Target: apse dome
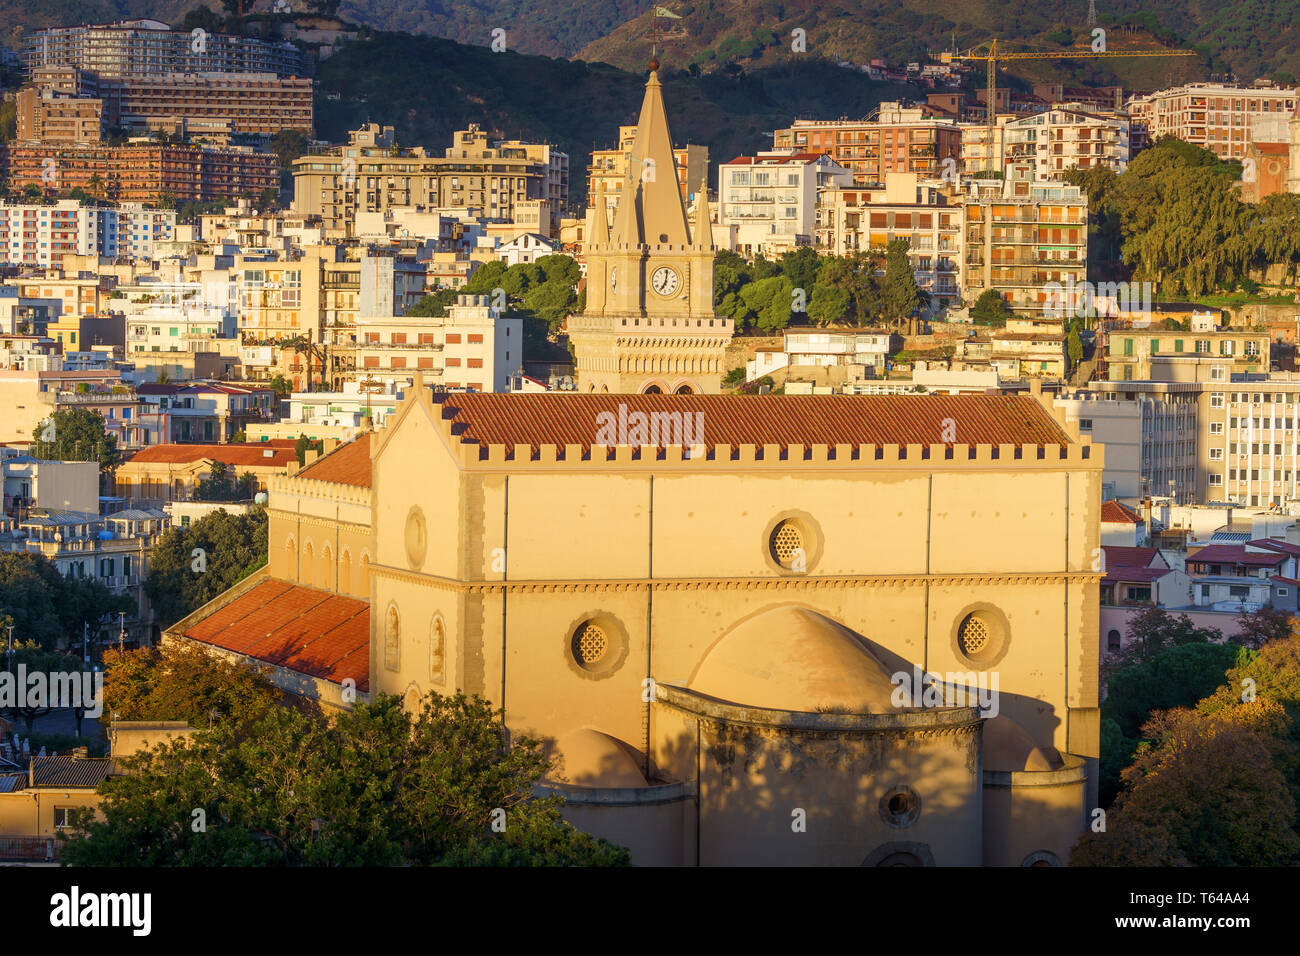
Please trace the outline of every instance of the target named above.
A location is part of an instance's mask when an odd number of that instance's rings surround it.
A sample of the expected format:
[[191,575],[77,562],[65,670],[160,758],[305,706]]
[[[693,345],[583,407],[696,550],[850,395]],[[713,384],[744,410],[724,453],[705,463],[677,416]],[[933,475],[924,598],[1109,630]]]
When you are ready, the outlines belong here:
[[686,686],[694,692],[738,705],[798,712],[834,711],[857,714],[894,712],[890,676],[864,638],[848,628],[808,607],[786,606],[762,612],[733,626],[706,654]]
[[548,776],[552,781],[580,787],[625,788],[647,787],[647,782],[636,762],[625,746],[615,738],[590,728],[582,728],[562,735],[556,743],[554,768]]
[[1048,771],[1057,769],[1061,762],[1051,753],[1037,746],[1026,730],[1012,718],[1000,714],[984,721],[983,730],[983,765],[985,770],[1008,772],[1035,771]]

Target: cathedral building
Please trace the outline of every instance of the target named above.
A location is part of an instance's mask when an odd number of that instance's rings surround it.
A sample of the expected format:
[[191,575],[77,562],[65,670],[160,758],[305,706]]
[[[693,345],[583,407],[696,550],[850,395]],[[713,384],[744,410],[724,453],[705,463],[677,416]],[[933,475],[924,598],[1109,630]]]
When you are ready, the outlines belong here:
[[733,320],[713,314],[713,263],[715,254],[708,211],[707,186],[702,183],[693,223],[689,220],[678,183],[673,147],[656,66],[653,62],[629,160],[627,177],[612,228],[607,224],[603,190],[590,198],[585,253],[587,276],[585,312],[568,318],[568,329],[575,350],[578,391],[604,393],[691,394],[720,392],[725,352],[734,332]]
[[1099,516],[1103,453],[1034,396],[779,396],[433,393],[418,382],[383,428],[271,482],[269,510],[270,565],[171,628],[166,636],[271,665],[281,685],[337,708],[379,692],[400,695],[412,709],[427,692],[479,694],[503,709],[508,731],[545,740],[555,763],[544,788],[565,796],[565,816],[579,828],[631,848],[634,863],[654,865],[1060,865],[1097,804]]

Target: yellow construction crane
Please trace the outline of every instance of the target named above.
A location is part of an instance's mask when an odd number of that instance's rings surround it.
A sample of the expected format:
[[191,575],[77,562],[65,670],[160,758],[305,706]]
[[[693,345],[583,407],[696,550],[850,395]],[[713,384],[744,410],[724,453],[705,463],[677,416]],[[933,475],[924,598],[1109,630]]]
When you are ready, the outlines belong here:
[[[1111,51],[1067,50],[1056,52],[998,52],[998,39],[992,39],[966,53],[943,52],[937,55],[940,63],[949,64],[955,61],[987,61],[987,98],[986,102],[987,124],[990,130],[990,144],[992,140],[992,130],[996,124],[996,107],[995,100],[997,62],[1016,60],[1068,59],[1081,58],[1184,56],[1199,55],[1196,51],[1179,49],[1158,49]],[[980,53],[974,52],[987,44],[987,52]]]

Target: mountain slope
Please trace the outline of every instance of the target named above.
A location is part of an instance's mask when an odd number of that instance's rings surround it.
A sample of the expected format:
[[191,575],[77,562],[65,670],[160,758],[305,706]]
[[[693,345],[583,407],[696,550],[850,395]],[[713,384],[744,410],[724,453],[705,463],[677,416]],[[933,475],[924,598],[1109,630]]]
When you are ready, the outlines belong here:
[[[554,143],[570,155],[572,197],[581,203],[591,149],[616,146],[618,125],[635,123],[644,90],[645,72],[625,72],[604,64],[504,53],[434,38],[382,33],[374,39],[346,45],[322,64],[317,75],[317,135],[337,141],[366,120],[394,125],[401,146],[422,145],[437,153],[450,145],[452,133],[474,122],[495,136]],[[920,95],[916,88],[872,82],[861,74],[812,60],[757,70],[737,79],[717,74],[693,78],[680,71],[664,70],[665,98],[675,142],[708,145],[713,163],[771,146],[771,131],[798,117],[864,116],[884,100]]]

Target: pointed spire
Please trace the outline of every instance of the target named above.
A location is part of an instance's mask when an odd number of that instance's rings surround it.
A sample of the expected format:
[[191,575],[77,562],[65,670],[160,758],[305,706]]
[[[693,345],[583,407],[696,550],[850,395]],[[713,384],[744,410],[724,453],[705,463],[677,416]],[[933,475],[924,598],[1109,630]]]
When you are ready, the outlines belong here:
[[689,231],[685,209],[679,189],[671,137],[657,71],[651,70],[646,85],[646,90],[629,159],[627,178],[616,215],[611,241],[618,244],[641,245],[671,244],[683,247],[689,245]]
[[707,179],[701,182],[701,186],[697,194],[692,238],[694,247],[703,250],[714,250],[711,229],[711,218],[709,209]]
[[598,185],[595,199],[592,209],[593,220],[590,225],[589,238],[589,244],[597,246],[606,246],[609,242],[610,236],[608,222],[606,191],[603,179]]

